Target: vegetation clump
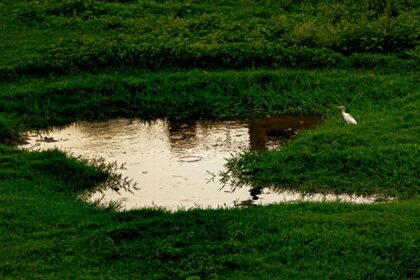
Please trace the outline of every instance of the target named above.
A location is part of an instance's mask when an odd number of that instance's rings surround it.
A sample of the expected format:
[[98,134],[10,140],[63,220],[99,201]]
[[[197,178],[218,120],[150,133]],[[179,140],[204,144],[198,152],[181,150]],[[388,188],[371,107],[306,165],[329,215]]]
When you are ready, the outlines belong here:
[[[118,69],[128,66],[144,70],[201,68],[208,69],[239,69],[261,67],[277,68],[286,67],[313,68],[340,68],[365,67],[360,62],[360,57],[378,67],[416,68],[417,60],[409,55],[417,46],[420,32],[418,8],[414,1],[366,1],[362,4],[341,1],[289,3],[288,1],[250,2],[237,3],[226,1],[213,5],[203,2],[166,1],[162,2],[148,1],[134,2],[74,1],[50,1],[8,2],[9,11],[16,16],[13,22],[6,22],[4,41],[10,33],[19,35],[13,38],[16,45],[22,44],[29,39],[36,41],[36,45],[24,50],[25,54],[16,58],[11,51],[7,51],[7,44],[2,45],[5,52],[0,70],[0,76],[68,74],[90,71],[99,71],[105,68]],[[352,61],[353,54],[358,54],[358,60]],[[382,59],[370,59],[373,55]],[[84,36],[77,35],[80,30]],[[52,38],[46,34],[55,34]]]

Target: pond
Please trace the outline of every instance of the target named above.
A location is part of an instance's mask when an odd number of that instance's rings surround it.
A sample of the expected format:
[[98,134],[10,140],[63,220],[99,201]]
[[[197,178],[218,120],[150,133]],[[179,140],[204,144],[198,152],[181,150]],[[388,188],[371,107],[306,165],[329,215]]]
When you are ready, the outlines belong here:
[[102,157],[111,162],[125,163],[126,170],[122,170],[123,175],[136,181],[139,189],[133,192],[108,190],[91,194],[90,200],[119,201],[123,209],[129,209],[147,207],[160,207],[173,210],[197,207],[204,208],[232,207],[241,205],[279,203],[294,201],[311,201],[336,200],[361,203],[374,201],[373,197],[355,197],[347,195],[323,195],[319,194],[307,195],[291,191],[276,192],[270,189],[256,189],[251,186],[238,188],[221,183],[221,174],[227,159],[234,154],[250,150],[260,151],[268,149],[277,149],[295,137],[302,131],[312,128],[321,121],[316,117],[306,117],[286,116],[281,118],[274,118],[244,121],[222,121],[218,122],[157,120],[152,122],[124,119],[119,119],[102,122],[79,122],[60,129],[56,129],[43,133],[29,133],[28,141],[22,148],[34,150],[57,148],[87,158]]

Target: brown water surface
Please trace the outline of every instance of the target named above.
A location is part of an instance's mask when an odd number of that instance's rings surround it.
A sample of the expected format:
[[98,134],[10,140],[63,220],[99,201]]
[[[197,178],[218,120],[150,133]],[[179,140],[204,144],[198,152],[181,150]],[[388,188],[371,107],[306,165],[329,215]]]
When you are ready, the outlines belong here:
[[[62,129],[56,129],[43,134],[32,134],[23,148],[32,149],[47,149],[56,147],[87,158],[102,157],[110,162],[127,163],[123,174],[137,182],[140,189],[132,193],[123,191],[117,192],[110,190],[104,191],[104,201],[119,200],[125,209],[145,207],[162,207],[172,210],[195,207],[208,208],[229,207],[252,204],[264,204],[308,200],[336,200],[356,202],[372,202],[374,198],[353,197],[348,195],[305,195],[290,191],[278,192],[268,189],[256,189],[251,187],[235,188],[221,185],[219,173],[223,171],[225,162],[232,154],[249,150],[260,150],[279,148],[290,139],[296,137],[301,131],[314,127],[321,119],[314,117],[290,117],[274,118],[261,120],[209,122],[200,121],[180,122],[161,120],[150,122],[134,121],[126,119],[120,119],[103,122],[79,122]],[[103,193],[94,193],[91,199],[102,198]]]

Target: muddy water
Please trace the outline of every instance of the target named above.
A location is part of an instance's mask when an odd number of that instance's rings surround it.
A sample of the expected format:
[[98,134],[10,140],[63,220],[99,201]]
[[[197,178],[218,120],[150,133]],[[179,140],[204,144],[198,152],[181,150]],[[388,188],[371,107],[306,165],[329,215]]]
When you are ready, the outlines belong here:
[[308,129],[319,123],[319,119],[312,117],[285,117],[262,120],[211,122],[194,121],[190,122],[176,122],[165,120],[149,122],[132,121],[125,119],[120,119],[97,123],[82,122],[71,125],[63,129],[58,129],[39,135],[30,135],[28,142],[23,148],[32,149],[47,149],[56,147],[87,158],[102,157],[111,162],[126,163],[123,174],[137,182],[139,189],[133,193],[121,191],[118,193],[112,190],[93,194],[91,199],[103,198],[104,201],[119,200],[125,209],[144,207],[162,207],[172,210],[195,207],[207,208],[230,207],[237,205],[263,204],[301,200],[336,200],[358,202],[368,202],[373,199],[347,196],[323,195],[304,196],[295,192],[276,192],[268,189],[258,190],[248,187],[234,189],[221,184],[219,172],[223,170],[226,159],[235,153],[247,150],[261,150],[278,148],[290,139],[295,137],[303,130]]

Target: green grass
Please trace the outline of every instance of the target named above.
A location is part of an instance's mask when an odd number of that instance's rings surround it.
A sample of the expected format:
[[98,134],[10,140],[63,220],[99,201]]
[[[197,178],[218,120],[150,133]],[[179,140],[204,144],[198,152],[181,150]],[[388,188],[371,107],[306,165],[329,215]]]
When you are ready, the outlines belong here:
[[15,78],[21,75],[55,75],[132,67],[138,69],[188,69],[193,68],[216,69],[239,69],[261,67],[279,68],[284,66],[310,68],[328,67],[363,68],[374,66],[399,69],[418,67],[418,53],[417,44],[420,32],[418,22],[419,4],[415,1],[389,0],[392,6],[382,9],[366,0],[361,3],[334,1],[256,1],[220,1],[217,5],[202,1],[146,1],[122,3],[87,0],[71,0],[63,1],[47,0],[43,1],[3,1],[0,41],[0,78]]
[[[0,245],[0,279],[382,279],[419,279],[419,178],[420,101],[419,74],[419,2],[414,0],[306,1],[144,1],[53,0],[23,1],[0,0]],[[171,213],[156,209],[117,212],[114,207],[100,208],[81,200],[84,194],[102,185],[126,187],[112,165],[78,159],[59,151],[29,152],[15,148],[20,132],[63,125],[80,120],[100,120],[118,117],[150,119],[239,119],[281,115],[283,114],[317,114],[325,121],[314,130],[306,132],[281,150],[257,154],[247,153],[229,162],[231,174],[253,185],[312,192],[371,194],[396,197],[394,202],[361,205],[334,203],[298,203],[238,209],[194,210]],[[336,105],[345,105],[358,122],[357,126],[346,125]]]
[[281,70],[211,71],[146,72],[87,74],[62,78],[24,79],[18,82],[0,84],[0,95],[4,101],[0,105],[0,111],[13,115],[29,128],[44,128],[49,125],[58,125],[81,119],[94,120],[119,116],[149,119],[166,117],[184,119],[193,118],[216,119],[262,117],[270,115],[293,114],[314,114],[326,116],[338,116],[337,104],[349,104],[349,109],[363,111],[382,110],[391,99],[412,94],[418,90],[418,80],[415,72],[394,73],[390,74],[373,71],[324,70],[310,71],[290,69]]
[[254,185],[271,186],[281,189],[294,189],[305,192],[325,192],[365,194],[383,194],[390,197],[409,198],[419,197],[420,180],[418,176],[420,169],[420,154],[418,148],[418,138],[420,134],[420,126],[418,122],[420,115],[420,96],[418,92],[402,98],[395,98],[386,105],[380,104],[362,106],[351,111],[359,123],[354,127],[348,126],[340,116],[331,118],[315,131],[303,134],[294,142],[280,151],[270,152],[263,154],[248,153],[230,161],[231,173],[236,175],[246,182],[250,182]]
[[[0,257],[0,272],[3,279],[109,278],[128,279],[139,277],[143,279],[184,279],[191,276],[210,278],[236,279],[241,278],[289,278],[304,279],[323,278],[344,278],[355,279],[377,277],[385,279],[417,278],[419,230],[419,208],[415,201],[359,206],[334,203],[305,203],[231,210],[195,210],[173,214],[156,210],[141,210],[119,213],[112,210],[102,210],[73,198],[76,187],[62,191],[63,186],[86,184],[91,186],[101,171],[87,170],[74,161],[70,164],[60,152],[30,153],[0,146],[0,162],[14,168],[9,172],[2,171],[0,209],[0,240],[3,245]],[[45,166],[64,169],[52,173]]]

